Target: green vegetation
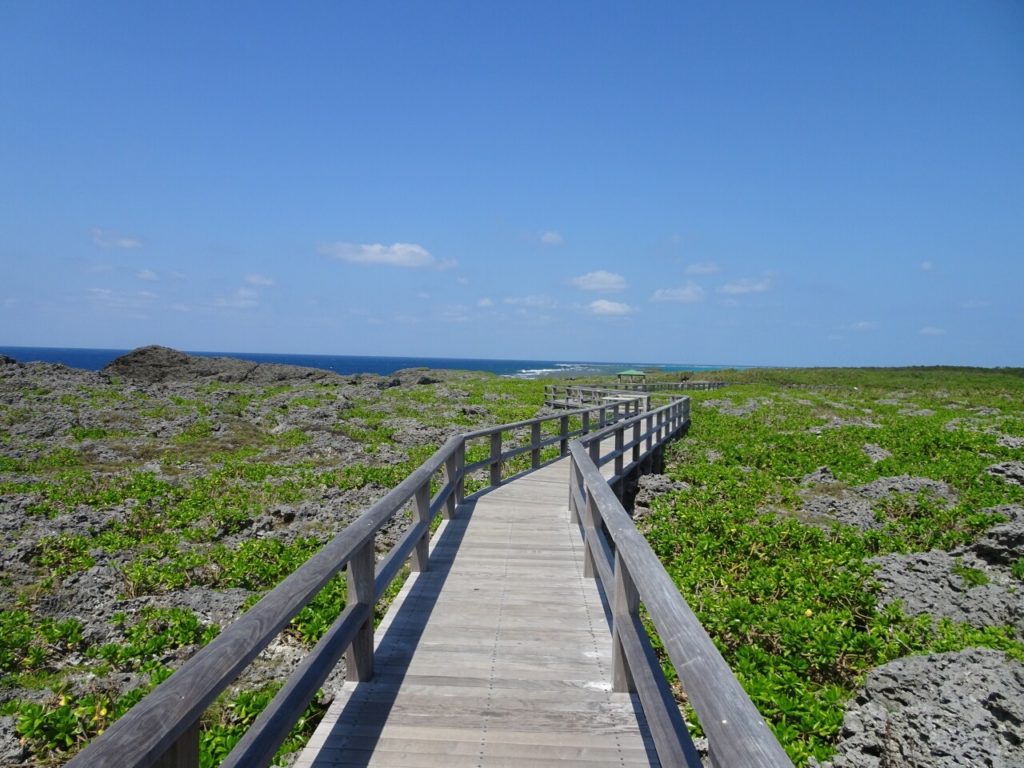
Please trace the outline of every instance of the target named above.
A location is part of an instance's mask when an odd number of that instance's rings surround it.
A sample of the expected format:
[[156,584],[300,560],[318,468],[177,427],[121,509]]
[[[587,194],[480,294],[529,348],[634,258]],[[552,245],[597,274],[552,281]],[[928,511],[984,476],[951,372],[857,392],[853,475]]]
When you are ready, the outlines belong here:
[[[730,374],[737,384],[716,392],[693,392],[693,423],[688,437],[671,446],[667,473],[688,487],[658,499],[643,526],[650,543],[794,761],[802,765],[809,757],[828,758],[838,733],[845,704],[868,670],[900,656],[983,646],[1000,649],[1024,660],[1024,643],[1011,627],[978,628],[903,614],[898,605],[879,607],[870,556],[968,544],[1001,518],[987,509],[1000,504],[1024,502],[1024,488],[1006,484],[985,473],[986,465],[1016,457],[1012,450],[998,445],[998,433],[1015,429],[1024,413],[1024,379],[1006,374],[969,371],[841,371],[752,371]],[[929,494],[895,495],[878,500],[873,509],[880,528],[866,530],[802,519],[802,477],[825,465],[838,481],[823,492],[836,492],[884,477],[906,475],[946,482],[956,493],[956,502],[948,506]],[[985,573],[960,565],[955,572],[970,586],[986,583]],[[735,406],[752,405],[746,415],[721,414],[717,403],[725,400]],[[884,448],[892,455],[873,463],[863,448],[868,444]]]
[[[0,611],[0,713],[16,716],[16,731],[38,764],[62,762],[121,715],[219,630],[186,609],[147,607],[132,614],[115,614],[104,641],[85,640],[78,619],[56,621],[41,614],[36,603],[96,564],[113,565],[120,577],[122,598],[154,596],[192,587],[249,590],[251,605],[316,552],[334,529],[311,524],[297,537],[278,538],[272,530],[249,535],[250,529],[276,507],[337,502],[338,493],[353,492],[361,505],[394,487],[454,432],[533,416],[542,403],[542,384],[454,372],[440,386],[364,387],[354,400],[351,390],[332,384],[285,384],[269,387],[213,382],[173,393],[127,390],[120,384],[78,388],[74,394],[58,394],[43,386],[18,389],[19,407],[0,405],[0,426],[19,427],[54,408],[67,413],[72,424],[62,436],[35,443],[5,430],[0,435],[0,494],[22,497],[28,514],[55,519],[89,509],[89,524],[78,530],[60,529],[33,542],[29,563],[39,572],[36,584],[12,587],[8,578],[0,579],[11,608]],[[279,684],[222,696],[203,717],[201,765],[216,765],[274,694]],[[346,605],[346,578],[339,574],[288,624],[285,641],[312,647]],[[142,685],[121,695],[98,682],[81,689],[80,678],[100,680],[113,673],[141,675]],[[314,701],[281,751],[296,749],[309,736],[324,708]],[[406,429],[431,429],[438,439],[409,446]],[[376,608],[379,621],[405,576],[395,581]]]

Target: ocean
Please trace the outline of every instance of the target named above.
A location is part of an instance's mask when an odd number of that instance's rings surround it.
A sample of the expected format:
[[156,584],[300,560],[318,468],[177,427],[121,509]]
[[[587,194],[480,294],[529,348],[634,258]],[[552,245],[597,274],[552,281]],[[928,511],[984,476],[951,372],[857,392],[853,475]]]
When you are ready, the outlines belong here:
[[[402,369],[420,367],[440,369],[453,369],[490,372],[498,375],[521,378],[566,377],[589,375],[613,374],[628,368],[643,368],[667,371],[703,371],[720,370],[732,366],[676,364],[637,362],[603,362],[417,357],[403,357],[217,352],[189,352],[194,355],[231,357],[261,363],[273,363],[303,366],[330,370],[340,374],[370,373],[388,375]],[[33,347],[0,347],[0,353],[21,362],[41,361],[61,364],[75,368],[97,371],[130,350]]]

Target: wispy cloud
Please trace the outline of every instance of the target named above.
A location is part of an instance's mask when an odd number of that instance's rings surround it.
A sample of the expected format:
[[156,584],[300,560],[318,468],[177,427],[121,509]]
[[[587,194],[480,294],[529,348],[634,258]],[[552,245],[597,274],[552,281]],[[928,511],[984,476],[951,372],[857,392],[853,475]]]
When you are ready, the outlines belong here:
[[928,272],[933,271],[935,264],[930,261],[926,260],[919,263],[919,267],[921,271]]
[[152,270],[148,269],[140,270],[136,275],[136,277],[141,280],[148,281],[157,281],[159,278],[158,274]]
[[588,306],[590,311],[594,314],[608,316],[623,316],[632,313],[633,309],[627,303],[616,302],[603,299],[599,299],[591,302]]
[[556,246],[564,243],[564,238],[558,231],[546,231],[540,234],[540,242],[546,245]]
[[155,293],[148,291],[129,292],[125,293],[107,288],[92,288],[87,291],[90,300],[96,305],[111,310],[137,313],[149,308],[158,297]]
[[133,249],[142,247],[142,240],[137,237],[128,235],[112,230],[100,228],[93,228],[90,233],[93,241],[96,245],[105,248]]
[[701,301],[704,296],[704,291],[699,285],[692,281],[688,281],[684,286],[673,288],[664,288],[658,289],[651,295],[651,300],[657,302],[673,302],[692,303]]
[[718,264],[714,262],[701,262],[689,264],[686,268],[686,273],[693,275],[704,275],[713,274],[719,272],[720,268]]
[[258,273],[251,273],[245,276],[245,282],[250,285],[270,287],[275,285],[275,281],[271,278]]
[[984,309],[989,307],[990,303],[987,301],[976,299],[971,299],[965,301],[960,304],[960,307],[964,309]]
[[946,333],[945,329],[931,326],[926,326],[919,329],[919,334],[925,336],[940,336]]
[[616,292],[624,290],[627,284],[623,276],[603,270],[598,270],[574,277],[570,281],[573,286],[582,290],[605,292]]
[[339,260],[359,264],[382,265],[410,268],[435,267],[442,269],[452,268],[458,264],[453,260],[438,261],[430,252],[421,245],[409,243],[395,243],[390,245],[376,244],[361,244],[342,242],[322,244],[318,249],[321,254]]
[[747,278],[727,283],[718,290],[726,295],[741,295],[768,291],[771,287],[771,280],[767,277],[757,279],[753,278]]
[[253,289],[245,287],[240,287],[235,293],[228,297],[223,297],[219,298],[214,301],[214,306],[224,309],[248,309],[258,306],[259,293]]
[[844,326],[844,330],[859,332],[874,331],[880,329],[880,324],[876,321],[861,320]]
[[521,297],[508,297],[503,299],[503,303],[513,306],[536,308],[554,308],[558,303],[550,297],[539,295],[529,295]]
[[494,302],[489,298],[485,297],[478,300],[477,306],[484,308],[493,306]]

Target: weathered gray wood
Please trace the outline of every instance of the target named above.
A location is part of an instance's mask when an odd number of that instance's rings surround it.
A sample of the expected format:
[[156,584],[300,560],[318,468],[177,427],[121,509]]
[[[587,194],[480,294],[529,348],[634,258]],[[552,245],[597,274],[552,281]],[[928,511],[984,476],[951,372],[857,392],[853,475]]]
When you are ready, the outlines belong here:
[[374,547],[372,538],[354,553],[348,564],[347,587],[347,602],[369,607],[369,616],[357,630],[346,652],[346,675],[348,680],[357,681],[368,681],[373,675],[373,631],[372,610],[376,600],[374,584]]
[[[707,735],[718,765],[757,768],[792,764],[651,549],[600,474],[587,449],[580,442],[574,442],[570,449],[583,476],[588,502],[603,525],[629,573]],[[663,433],[678,432],[684,408],[672,408],[672,422],[660,418]],[[628,660],[635,679],[640,660],[629,656]],[[624,643],[624,653],[630,653]]]
[[490,455],[490,485],[493,486],[499,485],[501,481],[502,432],[499,430],[492,433],[490,439],[491,452]]
[[360,628],[374,619],[371,606],[363,604],[349,604],[332,626],[298,667],[221,764],[220,768],[263,768],[269,765],[277,751],[287,738],[295,722],[296,714],[304,711],[334,668]]
[[582,548],[575,528],[565,520],[565,492],[571,469],[569,461],[561,461],[475,496],[474,509],[463,511],[438,531],[431,545],[431,571],[411,576],[378,628],[377,671],[372,684],[345,684],[295,768],[368,764],[447,767],[497,765],[515,768],[540,765],[651,766],[655,748],[636,719],[634,698],[611,690],[611,645],[600,595],[593,581],[583,578]]
[[416,513],[418,521],[428,526],[428,531],[421,535],[416,544],[412,554],[410,567],[412,571],[419,572],[429,570],[429,556],[428,552],[429,538],[429,524],[432,517],[430,506],[429,485],[424,485],[418,489],[415,496],[416,506]]
[[635,683],[624,650],[621,637],[623,624],[632,624],[633,617],[637,615],[639,604],[639,596],[632,578],[619,553],[616,551],[614,563],[612,610],[613,674],[613,690],[635,692]]
[[200,732],[199,723],[196,722],[180,736],[171,748],[162,755],[154,764],[154,768],[199,768],[200,763],[199,750],[199,736]]

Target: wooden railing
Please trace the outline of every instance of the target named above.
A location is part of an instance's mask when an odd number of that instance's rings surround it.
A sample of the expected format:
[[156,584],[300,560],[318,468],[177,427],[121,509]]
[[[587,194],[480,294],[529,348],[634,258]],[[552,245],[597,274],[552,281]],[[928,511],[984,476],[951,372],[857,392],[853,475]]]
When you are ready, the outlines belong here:
[[[622,389],[610,389],[606,387],[571,385],[544,385],[544,406],[555,408],[581,408],[594,405],[611,404],[621,401],[633,401],[639,396],[636,391],[626,391]],[[644,403],[643,410],[649,410],[651,399],[647,398]]]
[[615,388],[627,392],[695,391],[720,389],[727,386],[727,382],[717,381],[688,380],[676,382],[646,382],[618,383]]
[[[711,763],[718,768],[774,768],[793,765],[653,551],[634,525],[616,494],[626,476],[649,463],[660,464],[665,442],[682,433],[689,425],[689,398],[680,398],[664,407],[618,423],[571,443],[570,517],[580,525],[585,544],[585,574],[600,580],[612,610],[613,690],[637,692],[662,766],[702,766],[639,614],[643,605],[708,739]],[[614,461],[614,475],[606,480],[599,468]],[[602,454],[602,445],[614,436],[613,448]]]
[[[299,717],[344,654],[348,679],[363,681],[373,676],[373,619],[375,606],[410,557],[413,571],[427,570],[430,524],[439,513],[449,519],[463,499],[467,478],[485,475],[484,486],[502,483],[505,468],[516,468],[516,458],[529,452],[532,469],[541,465],[545,448],[558,444],[558,456],[568,455],[571,440],[640,414],[646,398],[639,397],[453,436],[418,468],[171,675],[68,763],[72,768],[144,768],[192,768],[199,765],[199,721],[204,712],[303,607],[336,575],[346,569],[348,586],[346,607],[221,764],[235,768],[267,767]],[[413,523],[379,562],[375,562],[375,534],[410,503],[414,506]],[[466,458],[481,440],[487,448],[486,458],[466,465]],[[546,432],[545,425],[558,428]]]

